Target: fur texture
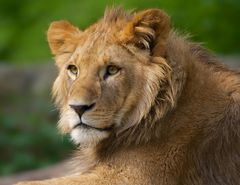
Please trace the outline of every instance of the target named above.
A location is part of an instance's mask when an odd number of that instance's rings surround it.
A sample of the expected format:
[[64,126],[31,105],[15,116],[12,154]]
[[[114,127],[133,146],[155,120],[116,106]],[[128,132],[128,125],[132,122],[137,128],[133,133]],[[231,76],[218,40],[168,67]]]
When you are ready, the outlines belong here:
[[[48,38],[49,44],[59,69],[59,74],[53,86],[53,94],[61,111],[59,127],[63,133],[70,133],[74,142],[80,146],[73,161],[75,174],[64,177],[44,181],[28,182],[19,184],[44,184],[123,185],[129,184],[146,185],[202,185],[208,184],[215,185],[240,184],[240,76],[238,72],[233,71],[218,63],[214,56],[197,44],[191,42],[170,29],[170,19],[163,11],[156,9],[151,9],[137,13],[125,12],[120,8],[106,9],[104,17],[95,24],[82,31],[65,21],[53,22],[48,31]],[[81,115],[72,106],[86,105],[88,109]],[[73,65],[78,69],[74,79],[69,76],[69,68]],[[108,66],[117,66],[117,74],[108,75]],[[78,123],[83,123],[88,126],[84,126]]]

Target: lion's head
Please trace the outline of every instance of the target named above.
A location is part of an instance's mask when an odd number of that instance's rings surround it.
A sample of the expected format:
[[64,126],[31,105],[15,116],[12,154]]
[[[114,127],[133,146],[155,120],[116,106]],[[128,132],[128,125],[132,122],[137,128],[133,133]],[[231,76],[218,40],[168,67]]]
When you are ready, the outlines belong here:
[[106,10],[104,17],[95,24],[83,31],[81,31],[66,21],[58,21],[51,24],[48,31],[48,41],[52,52],[55,56],[56,63],[59,70],[59,74],[53,86],[53,93],[61,112],[61,117],[59,122],[59,126],[62,131],[66,133],[70,133],[73,140],[76,144],[89,145],[93,145],[106,138],[111,134],[117,135],[137,126],[147,117],[153,105],[157,104],[160,108],[156,114],[161,117],[172,104],[173,95],[170,86],[171,68],[164,58],[165,54],[165,46],[170,30],[170,23],[169,18],[163,11],[156,9],[152,9],[134,14],[130,12],[125,12],[120,8]]

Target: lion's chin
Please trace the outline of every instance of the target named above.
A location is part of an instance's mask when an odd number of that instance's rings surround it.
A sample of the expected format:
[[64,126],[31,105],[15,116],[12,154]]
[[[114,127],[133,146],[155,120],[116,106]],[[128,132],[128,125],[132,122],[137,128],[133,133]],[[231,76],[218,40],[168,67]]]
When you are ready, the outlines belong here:
[[83,126],[77,126],[79,127],[75,127],[71,132],[71,138],[75,144],[79,145],[95,145],[99,143],[102,140],[108,137],[109,136],[109,132],[104,130],[99,130],[91,128],[87,128]]

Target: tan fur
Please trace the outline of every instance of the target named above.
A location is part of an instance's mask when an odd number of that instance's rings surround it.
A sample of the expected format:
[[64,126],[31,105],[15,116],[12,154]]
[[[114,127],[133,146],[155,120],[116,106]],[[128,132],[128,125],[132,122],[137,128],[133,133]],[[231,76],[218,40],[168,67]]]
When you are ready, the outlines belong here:
[[[135,14],[131,12],[125,12],[120,8],[106,10],[104,18],[84,31],[80,31],[69,23],[60,21],[52,23],[48,31],[48,40],[51,49],[56,58],[56,63],[59,69],[59,74],[53,86],[53,94],[60,109],[60,117],[59,128],[64,133],[70,133],[73,139],[79,146],[73,161],[74,175],[42,181],[19,183],[24,184],[88,185],[149,185],[236,184],[240,183],[240,176],[239,172],[240,160],[240,75],[217,63],[215,58],[199,45],[190,42],[185,38],[170,30],[170,19],[163,11],[156,9],[151,9]],[[81,118],[89,125],[97,129],[74,128],[79,118],[69,105],[78,102],[88,105],[95,103],[93,108],[85,112]],[[77,66],[79,71],[76,80],[71,80],[67,74],[67,67],[70,63]],[[105,79],[107,65],[116,65],[121,68],[118,73]]]

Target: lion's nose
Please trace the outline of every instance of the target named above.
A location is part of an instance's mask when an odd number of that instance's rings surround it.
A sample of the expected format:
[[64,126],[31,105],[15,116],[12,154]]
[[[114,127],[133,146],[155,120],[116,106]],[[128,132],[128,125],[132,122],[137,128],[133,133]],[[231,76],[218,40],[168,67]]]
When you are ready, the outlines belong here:
[[95,104],[94,102],[93,104],[89,105],[75,105],[71,104],[69,105],[73,110],[74,108],[74,110],[79,116],[80,118],[83,114],[83,113],[93,108]]

